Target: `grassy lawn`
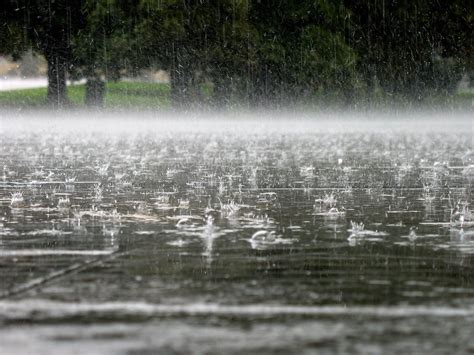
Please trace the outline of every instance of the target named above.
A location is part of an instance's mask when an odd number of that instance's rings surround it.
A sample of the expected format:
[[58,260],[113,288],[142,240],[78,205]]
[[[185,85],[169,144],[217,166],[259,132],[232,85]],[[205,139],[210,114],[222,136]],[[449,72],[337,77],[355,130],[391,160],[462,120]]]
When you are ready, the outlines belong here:
[[463,107],[470,108],[468,107],[474,108],[474,90],[470,89],[472,90],[470,91],[461,92],[454,96],[454,100],[455,104]]
[[[170,108],[169,89],[169,85],[160,83],[115,82],[109,82],[107,86],[105,101],[105,108]],[[17,108],[25,108],[44,107],[47,89],[45,88],[37,88],[33,89],[26,89],[6,91],[0,91],[0,107]],[[68,86],[68,97],[73,107],[84,107],[85,85]]]
[[[159,83],[127,82],[110,82],[105,85],[107,86],[105,101],[105,108],[122,109],[132,108],[139,109],[166,109],[171,107],[169,94],[170,90],[169,84]],[[47,88],[38,88],[36,89],[26,89],[6,91],[0,91],[0,108],[37,108],[46,107],[45,101]],[[474,107],[474,90],[457,93],[453,97],[441,99],[433,98],[426,102],[427,107],[439,107],[467,109]],[[84,102],[85,90],[85,85],[68,86],[68,96],[72,107],[80,108],[85,106]],[[204,99],[209,99],[212,93],[212,88],[205,85],[201,88]]]

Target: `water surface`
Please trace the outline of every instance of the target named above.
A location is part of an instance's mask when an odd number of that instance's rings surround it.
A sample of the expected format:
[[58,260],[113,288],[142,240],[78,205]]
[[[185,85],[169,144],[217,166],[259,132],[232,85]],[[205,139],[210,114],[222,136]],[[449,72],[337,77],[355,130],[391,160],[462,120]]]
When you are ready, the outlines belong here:
[[474,323],[474,220],[470,211],[474,174],[472,121],[467,117],[439,114],[435,117],[371,117],[355,120],[333,116],[308,116],[300,119],[238,117],[186,120],[91,117],[87,119],[8,117],[1,124],[0,173],[0,348],[2,352],[73,353],[72,342],[88,353],[125,353],[134,354],[162,352],[229,353],[245,351],[249,353],[305,352],[332,353],[415,353],[473,352],[474,346],[471,330]]

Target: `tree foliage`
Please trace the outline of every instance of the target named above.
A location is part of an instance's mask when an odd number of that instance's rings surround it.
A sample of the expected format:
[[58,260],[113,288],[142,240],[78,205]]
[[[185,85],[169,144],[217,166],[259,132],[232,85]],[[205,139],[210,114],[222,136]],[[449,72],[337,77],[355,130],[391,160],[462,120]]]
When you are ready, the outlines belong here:
[[473,61],[472,27],[473,13],[472,4],[461,0],[446,2],[427,0],[402,1],[350,0],[196,0],[77,0],[6,0],[0,12],[0,52],[17,55],[30,46],[47,57],[50,77],[48,96],[52,102],[65,99],[65,74],[75,78],[117,80],[121,75],[135,76],[144,68],[164,69],[170,73],[172,101],[178,107],[207,104],[224,107],[240,103],[246,105],[275,107],[292,104],[326,103],[334,100],[345,105],[351,105],[365,97],[370,101],[376,96],[397,97],[416,102],[432,95],[450,95],[463,72],[472,73]]
[[67,0],[63,1],[57,0],[44,1],[40,0],[6,0],[2,3],[3,9],[1,14],[2,24],[2,43],[8,51],[17,56],[29,46],[43,55],[48,63],[48,93],[47,98],[50,103],[57,106],[62,106],[67,102],[66,89],[66,77],[69,67],[73,64],[72,45],[75,37],[86,22],[82,12],[83,0]]
[[368,89],[368,95],[372,95],[376,84],[385,94],[401,96],[413,100],[422,100],[427,94],[452,92],[461,74],[469,65],[468,53],[472,48],[472,6],[462,1],[443,2],[430,0],[396,1],[355,0],[357,1],[346,1],[346,7],[351,11],[353,28],[350,34],[351,44],[358,54],[358,70],[363,76]]

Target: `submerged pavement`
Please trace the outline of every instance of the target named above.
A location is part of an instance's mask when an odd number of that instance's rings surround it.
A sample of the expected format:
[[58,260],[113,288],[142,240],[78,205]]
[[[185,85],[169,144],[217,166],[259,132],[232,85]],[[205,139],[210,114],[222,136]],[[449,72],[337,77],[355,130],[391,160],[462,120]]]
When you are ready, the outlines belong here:
[[0,183],[0,350],[1,354],[84,353],[272,353],[304,352],[311,353],[472,353],[474,346],[471,330],[474,322],[474,222],[470,211],[473,175],[472,122],[456,117],[448,123],[441,120],[428,127],[425,120],[413,118],[402,127],[395,120],[383,119],[356,124],[343,121],[209,121],[138,121],[123,128],[112,127],[109,120],[91,129],[85,121],[62,123],[52,120],[2,122],[0,159],[3,172]]

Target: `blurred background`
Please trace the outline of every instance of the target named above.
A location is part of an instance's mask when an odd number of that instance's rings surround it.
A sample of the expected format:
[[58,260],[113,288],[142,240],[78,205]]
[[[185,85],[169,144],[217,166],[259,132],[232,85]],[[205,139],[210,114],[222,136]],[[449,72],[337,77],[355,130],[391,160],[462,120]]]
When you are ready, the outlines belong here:
[[77,0],[5,0],[0,11],[0,105],[12,107],[50,106],[57,107],[110,107],[198,109],[239,109],[296,107],[305,108],[345,108],[428,107],[473,108],[473,7],[471,2],[461,0],[446,2],[427,0],[403,1],[375,0],[318,0],[314,1],[222,0],[213,1],[165,0]]

